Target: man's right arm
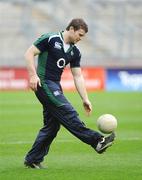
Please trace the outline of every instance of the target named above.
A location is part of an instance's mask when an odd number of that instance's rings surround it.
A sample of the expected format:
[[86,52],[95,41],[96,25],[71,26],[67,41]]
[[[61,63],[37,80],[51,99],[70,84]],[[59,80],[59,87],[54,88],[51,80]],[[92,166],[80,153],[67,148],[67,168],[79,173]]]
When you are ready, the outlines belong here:
[[40,54],[40,50],[33,45],[26,51],[25,56],[27,67],[28,72],[29,74],[29,78],[30,88],[34,91],[38,90],[37,89],[37,85],[41,86],[39,77],[38,76],[36,72],[35,61],[35,56],[39,54]]

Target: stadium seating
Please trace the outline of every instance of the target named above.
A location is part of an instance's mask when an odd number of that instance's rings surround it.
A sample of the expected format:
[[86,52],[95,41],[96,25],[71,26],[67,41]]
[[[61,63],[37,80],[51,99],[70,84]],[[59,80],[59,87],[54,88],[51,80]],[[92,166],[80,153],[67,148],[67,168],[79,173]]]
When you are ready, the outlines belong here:
[[142,60],[142,50],[141,52],[142,44],[142,1],[138,0],[125,1],[113,0],[106,1],[102,0],[98,1],[84,0],[86,1],[78,0],[61,0],[63,1],[55,0],[49,1],[37,0],[26,1],[20,0],[14,0],[8,1],[0,1],[0,37],[1,41],[0,46],[1,51],[0,56],[0,66],[25,66],[23,55],[28,46],[39,36],[44,33],[54,31],[63,30],[71,18],[78,17],[82,17],[88,22],[89,28],[89,32],[85,39],[79,46],[82,51],[83,57],[82,65],[96,65],[111,66],[109,65],[118,66],[135,65],[137,66],[142,65],[141,58]]

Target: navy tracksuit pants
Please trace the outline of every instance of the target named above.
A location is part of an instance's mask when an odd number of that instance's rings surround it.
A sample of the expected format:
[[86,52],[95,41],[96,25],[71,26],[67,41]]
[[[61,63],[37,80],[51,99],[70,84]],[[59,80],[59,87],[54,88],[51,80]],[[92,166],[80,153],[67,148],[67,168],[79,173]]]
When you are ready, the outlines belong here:
[[38,87],[38,89],[35,93],[37,97],[43,106],[43,112],[44,124],[43,128],[41,128],[33,145],[31,150],[28,153],[24,159],[30,163],[34,162],[38,163],[42,162],[44,160],[44,156],[48,153],[50,145],[57,134],[60,128],[60,125],[62,125],[75,136],[81,140],[82,141],[90,145],[94,148],[95,148],[98,142],[102,137],[102,135],[97,132],[86,127],[84,123],[80,120],[77,113],[70,103],[68,101],[63,94],[62,89],[59,82],[54,82],[50,80],[47,80],[46,82],[42,84],[42,87]]

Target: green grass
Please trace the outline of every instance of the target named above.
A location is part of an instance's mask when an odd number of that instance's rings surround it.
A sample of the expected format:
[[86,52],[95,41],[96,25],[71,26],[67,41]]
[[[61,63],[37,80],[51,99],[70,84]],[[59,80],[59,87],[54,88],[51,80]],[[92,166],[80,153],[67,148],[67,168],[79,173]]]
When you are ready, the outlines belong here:
[[26,169],[23,165],[23,160],[25,155],[30,148],[38,131],[42,125],[42,121],[41,106],[32,92],[0,92],[0,180],[56,180],[129,180],[133,179],[137,180],[141,180],[142,172],[142,93],[120,93],[116,92],[112,93],[103,92],[89,93],[90,100],[92,101],[93,107],[93,112],[90,117],[86,117],[82,107],[81,101],[79,98],[78,94],[72,93],[66,93],[66,95],[80,114],[80,118],[85,122],[87,126],[93,129],[96,129],[96,122],[97,117],[104,113],[112,113],[117,117],[118,121],[117,136],[115,144],[104,154],[102,155],[97,154],[92,148],[80,141],[69,133],[66,129],[62,128],[61,129],[57,137],[51,147],[49,155],[45,158],[44,165],[49,167],[43,170]]

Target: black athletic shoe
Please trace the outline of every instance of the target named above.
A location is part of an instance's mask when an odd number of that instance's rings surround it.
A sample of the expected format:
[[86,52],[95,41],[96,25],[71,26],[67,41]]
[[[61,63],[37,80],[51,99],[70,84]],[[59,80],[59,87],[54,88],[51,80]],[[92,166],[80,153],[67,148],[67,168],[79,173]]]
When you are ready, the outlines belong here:
[[30,163],[26,161],[24,163],[25,167],[29,168],[38,169],[46,169],[39,163]]
[[99,141],[95,149],[97,153],[101,154],[102,153],[109,147],[111,146],[115,138],[115,136],[114,131],[112,134],[106,137],[103,137],[101,141]]

